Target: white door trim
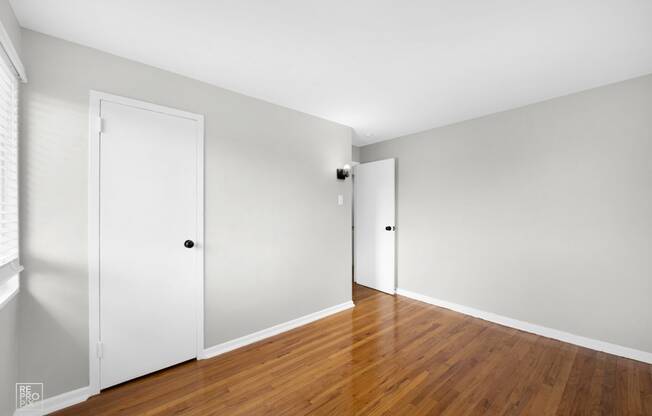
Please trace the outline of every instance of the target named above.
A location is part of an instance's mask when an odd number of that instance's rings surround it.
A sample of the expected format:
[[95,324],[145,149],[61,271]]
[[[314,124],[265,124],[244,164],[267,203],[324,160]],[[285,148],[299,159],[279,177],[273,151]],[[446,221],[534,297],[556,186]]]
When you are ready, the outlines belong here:
[[197,332],[197,346],[196,357],[200,357],[204,349],[204,116],[167,107],[101,92],[90,90],[89,131],[88,210],[89,311],[89,395],[100,393],[100,360],[98,354],[98,348],[100,323],[99,262],[99,233],[100,219],[99,215],[100,199],[100,148],[99,144],[101,129],[100,106],[102,100],[194,120],[198,123],[197,152],[197,194],[199,202],[197,206],[197,229],[196,244],[197,266],[195,271],[197,282]]

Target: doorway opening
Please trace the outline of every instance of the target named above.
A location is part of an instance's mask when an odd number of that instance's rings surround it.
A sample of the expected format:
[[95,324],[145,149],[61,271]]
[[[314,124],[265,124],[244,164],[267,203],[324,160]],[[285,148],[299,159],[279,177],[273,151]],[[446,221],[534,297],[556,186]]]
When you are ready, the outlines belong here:
[[353,283],[394,295],[396,288],[395,257],[396,237],[395,168],[396,162],[393,158],[355,165],[353,171]]

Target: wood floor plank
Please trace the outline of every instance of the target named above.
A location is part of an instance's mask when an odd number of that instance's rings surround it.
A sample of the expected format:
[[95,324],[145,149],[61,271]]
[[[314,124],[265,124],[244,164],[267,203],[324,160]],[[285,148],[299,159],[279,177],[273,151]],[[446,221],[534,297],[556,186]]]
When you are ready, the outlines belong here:
[[226,416],[281,415],[367,415],[382,416],[405,415],[416,416],[439,415],[652,415],[652,365],[593,351],[487,322],[400,296],[391,296],[360,286],[354,286],[355,308],[208,360],[187,362],[106,390],[85,402],[55,413],[60,416],[71,415],[111,416],[116,415],[222,415]]

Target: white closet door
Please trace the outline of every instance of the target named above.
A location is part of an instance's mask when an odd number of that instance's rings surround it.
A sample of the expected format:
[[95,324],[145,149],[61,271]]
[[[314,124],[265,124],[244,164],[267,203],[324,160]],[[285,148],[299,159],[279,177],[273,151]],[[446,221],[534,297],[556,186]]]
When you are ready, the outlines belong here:
[[198,236],[197,193],[198,163],[198,121],[122,104],[101,100],[100,107],[103,129],[100,138],[100,225],[99,229],[100,331],[102,354],[100,366],[100,387],[105,388],[193,358],[197,350],[197,282],[195,271],[198,247],[187,248],[184,244],[186,240],[194,241]]
[[356,283],[391,294],[395,293],[395,158],[357,165],[354,169],[354,265]]

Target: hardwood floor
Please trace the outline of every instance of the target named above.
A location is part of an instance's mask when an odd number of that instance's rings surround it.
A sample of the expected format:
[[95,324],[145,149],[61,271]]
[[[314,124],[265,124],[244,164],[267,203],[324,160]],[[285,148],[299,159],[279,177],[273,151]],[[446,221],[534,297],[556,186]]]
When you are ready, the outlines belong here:
[[61,415],[304,415],[652,415],[652,366],[643,363],[582,348],[508,328],[399,296],[394,297],[359,286],[354,288],[355,308],[210,360],[188,362],[107,390],[83,403],[56,413]]

